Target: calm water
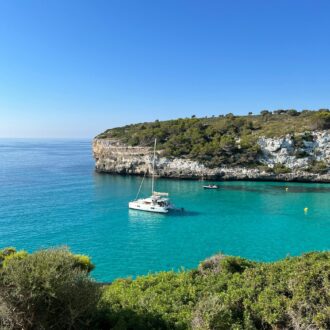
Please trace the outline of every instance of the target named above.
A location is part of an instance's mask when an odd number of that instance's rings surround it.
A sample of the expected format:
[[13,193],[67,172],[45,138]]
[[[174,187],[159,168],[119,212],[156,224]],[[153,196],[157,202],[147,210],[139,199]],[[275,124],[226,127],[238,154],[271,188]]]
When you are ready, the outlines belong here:
[[[135,196],[142,178],[104,175],[94,173],[90,141],[80,141],[0,140],[0,246],[13,246],[30,251],[44,247],[67,245],[75,252],[90,255],[97,266],[94,275],[98,280],[110,281],[115,278],[163,270],[196,267],[199,261],[217,252],[241,256],[257,260],[269,261],[312,250],[330,250],[330,185],[238,182],[220,183],[221,189],[217,191],[204,191],[201,187],[202,183],[195,181],[157,180],[157,189],[171,192],[173,201],[187,210],[185,214],[158,215],[127,210],[127,202]],[[150,181],[146,180],[144,192],[149,193]],[[309,212],[304,214],[303,208],[308,206]],[[288,193],[284,187],[289,187]]]

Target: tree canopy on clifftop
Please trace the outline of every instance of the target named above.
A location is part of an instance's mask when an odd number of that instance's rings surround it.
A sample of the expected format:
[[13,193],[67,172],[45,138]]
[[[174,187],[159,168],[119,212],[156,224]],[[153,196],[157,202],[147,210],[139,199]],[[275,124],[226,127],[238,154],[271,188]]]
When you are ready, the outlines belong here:
[[156,137],[158,142],[158,149],[163,150],[164,155],[170,157],[180,157],[198,160],[210,167],[215,167],[221,164],[242,165],[255,165],[257,157],[260,151],[256,140],[261,136],[270,137],[278,137],[288,134],[292,135],[314,130],[330,129],[330,112],[327,108],[316,111],[304,110],[300,112],[293,109],[272,111],[264,110],[258,115],[236,116],[231,113],[214,117],[195,118],[194,114],[191,118],[181,118],[173,120],[134,124],[107,130],[96,138],[115,138],[131,146],[152,146]]

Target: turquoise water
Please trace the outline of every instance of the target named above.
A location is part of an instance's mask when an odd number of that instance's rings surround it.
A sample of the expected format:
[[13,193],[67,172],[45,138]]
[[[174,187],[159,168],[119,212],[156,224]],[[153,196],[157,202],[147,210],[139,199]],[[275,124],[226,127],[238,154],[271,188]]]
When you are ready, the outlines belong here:
[[[174,203],[187,210],[184,214],[159,215],[127,210],[127,202],[135,197],[142,178],[95,174],[90,142],[58,140],[49,141],[31,140],[0,140],[0,246],[14,246],[31,251],[44,247],[67,245],[75,252],[90,255],[97,266],[93,274],[98,280],[110,281],[117,277],[134,276],[162,270],[196,267],[201,260],[218,252],[250,258],[256,260],[270,261],[312,250],[330,250],[330,184],[296,184],[253,182],[230,182],[220,183],[221,189],[214,191],[201,189],[202,183],[197,181],[157,180],[157,190],[170,192]],[[150,180],[146,180],[143,193],[150,194]],[[309,207],[308,213],[304,214],[304,207]]]

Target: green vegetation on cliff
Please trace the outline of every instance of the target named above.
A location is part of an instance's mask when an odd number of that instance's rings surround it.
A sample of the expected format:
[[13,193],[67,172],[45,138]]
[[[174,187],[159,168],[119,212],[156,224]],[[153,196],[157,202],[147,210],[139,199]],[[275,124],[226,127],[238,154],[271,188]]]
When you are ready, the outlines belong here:
[[31,254],[10,249],[0,250],[0,329],[160,329],[326,329],[330,329],[330,252],[309,253],[299,257],[291,257],[274,263],[259,263],[236,257],[217,255],[202,262],[197,270],[174,272],[162,272],[132,279],[119,279],[110,285],[99,285],[90,279],[89,272],[93,267],[88,258],[74,255],[65,249],[44,250]]
[[151,146],[156,136],[158,140],[158,148],[163,150],[166,157],[184,157],[197,160],[209,167],[215,167],[222,164],[241,165],[256,165],[256,159],[260,151],[256,141],[260,136],[277,137],[287,134],[296,134],[313,130],[330,128],[330,112],[327,108],[316,111],[307,110],[300,112],[293,110],[279,110],[272,112],[265,110],[258,115],[238,116],[231,114],[224,116],[205,118],[189,118],[164,121],[157,121],[150,123],[143,123],[110,129],[97,136],[97,138],[115,138],[132,146]]

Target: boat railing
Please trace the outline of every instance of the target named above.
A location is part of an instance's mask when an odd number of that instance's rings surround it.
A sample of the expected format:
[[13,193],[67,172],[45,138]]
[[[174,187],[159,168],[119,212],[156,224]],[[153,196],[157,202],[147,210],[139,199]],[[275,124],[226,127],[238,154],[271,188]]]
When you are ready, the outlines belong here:
[[165,192],[153,192],[153,195],[156,196],[169,196],[169,194]]

